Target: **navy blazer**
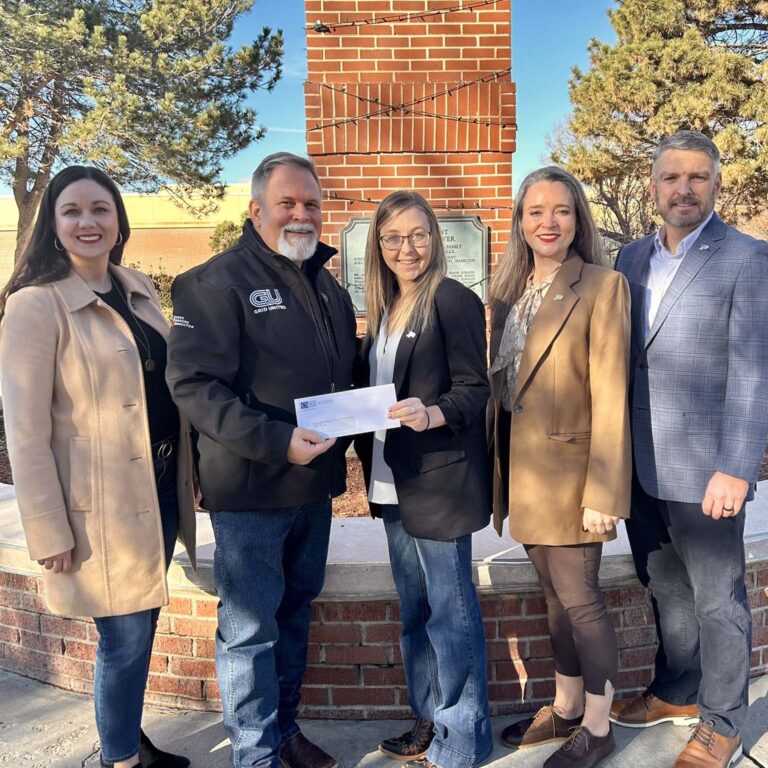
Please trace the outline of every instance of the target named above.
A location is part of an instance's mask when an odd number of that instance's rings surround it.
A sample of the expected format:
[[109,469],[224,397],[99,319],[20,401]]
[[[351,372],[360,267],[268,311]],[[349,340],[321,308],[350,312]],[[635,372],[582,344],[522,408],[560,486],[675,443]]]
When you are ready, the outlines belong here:
[[630,401],[635,468],[640,484],[650,496],[670,501],[699,503],[715,470],[755,483],[768,436],[768,245],[724,224],[715,214],[686,254],[661,303],[648,337],[644,339],[646,282],[654,246],[654,234],[623,247],[615,267],[629,280],[632,302],[632,325]]
[[[473,292],[455,280],[444,278],[436,291],[434,323],[423,333],[407,328],[398,344],[393,377],[398,400],[418,396],[426,406],[437,404],[445,416],[446,425],[421,432],[402,427],[389,430],[385,436],[384,457],[393,472],[403,527],[411,536],[435,540],[451,540],[487,526],[491,512],[490,472],[485,435],[484,414],[490,390],[487,374],[485,315],[483,304]],[[367,488],[370,482],[373,434],[356,437],[355,446],[362,463]],[[361,350],[360,370],[364,385],[368,384],[370,341]],[[378,504],[370,504],[372,515],[379,516]]]

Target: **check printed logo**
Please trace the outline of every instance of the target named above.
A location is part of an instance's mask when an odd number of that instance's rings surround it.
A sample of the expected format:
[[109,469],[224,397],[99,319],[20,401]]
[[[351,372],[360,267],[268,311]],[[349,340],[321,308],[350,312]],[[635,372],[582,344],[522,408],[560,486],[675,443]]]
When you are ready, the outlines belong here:
[[278,289],[274,288],[272,289],[255,289],[250,295],[249,300],[252,305],[258,309],[282,304],[282,298]]

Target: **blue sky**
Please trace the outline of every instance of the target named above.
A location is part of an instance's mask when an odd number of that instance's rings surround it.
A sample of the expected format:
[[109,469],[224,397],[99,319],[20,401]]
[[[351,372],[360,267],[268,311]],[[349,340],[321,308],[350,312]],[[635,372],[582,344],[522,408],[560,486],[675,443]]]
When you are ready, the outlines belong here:
[[[513,158],[513,184],[516,189],[523,177],[546,160],[546,138],[569,115],[568,83],[573,65],[588,68],[587,44],[592,37],[611,43],[616,39],[606,13],[613,4],[612,0],[513,0],[513,75],[518,91],[517,121],[519,126],[517,150]],[[283,76],[271,93],[259,90],[248,99],[257,111],[258,123],[268,128],[266,139],[255,143],[225,163],[223,180],[229,183],[248,180],[253,170],[264,156],[278,150],[305,152],[303,85],[307,73],[306,61],[304,4],[302,0],[256,0],[252,10],[239,19],[230,42],[236,47],[253,40],[264,25],[283,30],[285,46]],[[0,194],[10,194],[10,189],[0,184]]]
[[[546,161],[546,138],[569,115],[568,83],[573,65],[588,69],[587,45],[592,36],[606,42],[614,42],[615,36],[606,12],[614,4],[609,0],[512,0],[513,10],[513,77],[517,84],[518,102],[517,120],[519,128],[517,150],[513,158],[513,182],[515,189],[525,175]],[[284,76],[271,93],[259,92],[250,99],[258,114],[258,122],[268,128],[267,137],[229,160],[225,166],[224,179],[229,182],[245,181],[264,155],[277,150],[305,151],[303,97],[303,82],[306,76],[304,9],[303,0],[257,0],[251,12],[238,21],[231,43],[238,45],[252,40],[263,25],[283,29],[285,45]]]

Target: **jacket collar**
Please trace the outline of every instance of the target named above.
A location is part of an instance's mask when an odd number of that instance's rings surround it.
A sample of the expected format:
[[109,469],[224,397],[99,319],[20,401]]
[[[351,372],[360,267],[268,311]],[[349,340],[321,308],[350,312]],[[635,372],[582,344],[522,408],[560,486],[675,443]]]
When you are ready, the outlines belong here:
[[584,260],[573,250],[559,269],[543,300],[531,324],[527,337],[517,377],[515,403],[519,401],[543,358],[556,338],[580,298],[578,293],[572,289],[581,279]]
[[[408,327],[404,330],[397,348],[395,356],[395,361],[393,373],[393,381],[396,392],[400,398],[400,393],[405,380],[405,376],[408,369],[409,363],[420,334],[417,329]],[[434,319],[438,323],[436,315]]]
[[243,234],[240,241],[249,251],[273,268],[281,262],[288,262],[294,267],[303,269],[307,276],[313,279],[322,267],[337,253],[337,249],[333,248],[322,242],[319,242],[314,254],[300,266],[291,260],[268,247],[255,229],[251,220],[247,218],[243,226]]
[[[399,399],[401,390],[405,382],[405,378],[409,363],[417,342],[421,333],[415,328],[408,328],[404,330],[398,343],[393,370],[393,383]],[[369,356],[375,340],[367,332],[359,346],[358,359],[361,364],[361,370],[369,370]],[[368,380],[358,383],[358,386],[369,386]]]
[[[709,259],[713,256],[720,246],[720,241],[724,238],[728,228],[717,215],[713,214],[709,222],[683,258],[679,268],[663,297],[648,336],[645,340],[646,349],[654,339],[667,317],[671,309],[690,283]],[[644,261],[649,263],[654,251],[653,239]]]
[[[98,297],[74,270],[71,270],[68,276],[61,280],[56,282],[55,286],[69,312],[75,312],[96,301]],[[128,295],[135,294],[147,298],[151,298],[147,289],[138,277],[133,271],[114,264],[109,264],[109,271],[121,284]]]
[[[395,355],[393,375],[393,381],[397,395],[400,397],[402,388],[404,384],[410,361],[421,333],[418,327],[410,324],[403,331]],[[438,285],[433,302],[433,318],[434,326],[441,334],[437,302],[437,296],[441,291],[445,281],[441,281]]]

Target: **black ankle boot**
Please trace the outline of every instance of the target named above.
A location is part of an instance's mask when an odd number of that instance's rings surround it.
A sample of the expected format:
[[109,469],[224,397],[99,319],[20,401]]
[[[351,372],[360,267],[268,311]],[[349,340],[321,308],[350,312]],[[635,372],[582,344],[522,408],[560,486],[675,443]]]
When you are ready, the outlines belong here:
[[190,764],[190,760],[184,756],[176,755],[161,750],[154,746],[142,729],[139,754],[140,764],[137,768],[187,768]]

